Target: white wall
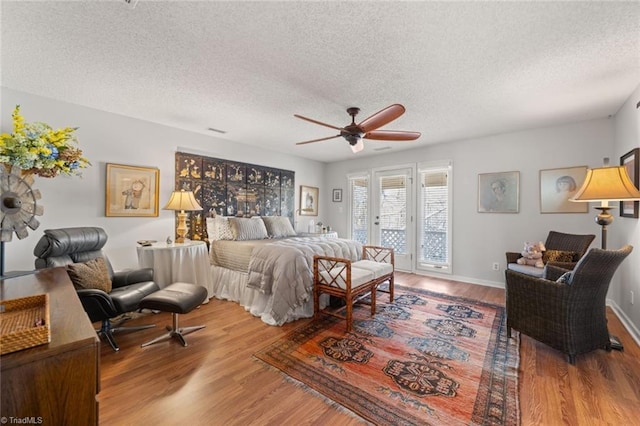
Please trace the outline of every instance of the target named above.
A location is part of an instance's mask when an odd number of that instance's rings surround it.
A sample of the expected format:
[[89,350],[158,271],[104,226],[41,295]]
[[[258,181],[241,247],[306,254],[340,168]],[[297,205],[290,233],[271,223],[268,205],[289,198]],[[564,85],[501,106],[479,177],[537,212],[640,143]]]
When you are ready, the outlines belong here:
[[[491,270],[492,263],[498,261],[505,268],[505,251],[521,251],[524,241],[545,240],[550,229],[565,232],[598,235],[592,246],[600,247],[600,229],[594,222],[596,212],[592,209],[583,214],[541,214],[539,204],[539,170],[577,166],[599,167],[604,156],[613,157],[613,122],[607,118],[567,125],[492,136],[424,147],[377,157],[334,163],[328,166],[325,188],[343,188],[346,194],[347,185],[345,177],[347,173],[398,164],[405,164],[437,160],[451,160],[453,164],[453,222],[451,227],[453,236],[453,275],[442,274],[442,278],[454,278],[464,281],[499,286],[504,286],[504,272]],[[520,171],[520,213],[514,214],[477,213],[477,183],[478,173]],[[347,203],[330,203],[327,221],[345,236],[347,228]]]
[[[640,219],[620,217],[616,214],[613,224],[609,226],[612,243],[611,247],[617,247],[629,242],[635,249],[621,265],[616,276],[619,280],[619,285],[615,286],[610,293],[611,297],[622,311],[623,321],[631,322],[635,328],[636,337],[640,335]],[[640,147],[640,109],[635,108],[640,99],[640,87],[639,85],[615,116],[615,155],[612,159],[612,164],[618,164],[619,158],[634,148]],[[631,305],[630,291],[634,292],[635,300],[633,305]]]
[[[105,251],[117,270],[137,266],[136,241],[142,239],[154,239],[162,241],[173,234],[174,212],[161,210],[158,218],[105,217],[105,195],[106,163],[113,163],[160,168],[160,209],[167,202],[174,185],[174,155],[178,147],[213,157],[228,159],[295,171],[296,184],[320,187],[323,181],[325,164],[233,142],[210,136],[188,132],[152,123],[11,90],[3,87],[0,113],[2,132],[12,133],[11,114],[15,105],[20,105],[22,114],[27,122],[40,121],[55,127],[80,127],[76,133],[80,147],[93,166],[85,170],[82,178],[61,176],[51,179],[36,177],[34,188],[41,190],[44,215],[38,218],[41,224],[34,232],[30,230],[27,238],[19,241],[14,235],[13,240],[5,245],[5,271],[33,270],[34,257],[32,251],[44,229],[77,226],[102,226],[110,236]],[[319,201],[320,215],[329,200],[323,193]],[[300,219],[299,227],[305,229],[307,217]],[[296,188],[296,200],[300,193]]]
[[[12,132],[11,111],[19,103],[27,121],[43,121],[55,127],[76,126],[81,148],[94,165],[80,178],[58,177],[54,179],[37,178],[34,187],[42,192],[42,204],[45,210],[40,227],[23,240],[14,239],[6,245],[6,271],[28,270],[33,268],[33,248],[44,229],[74,226],[99,226],[105,228],[110,238],[105,249],[116,269],[137,266],[136,241],[140,239],[164,240],[173,231],[174,213],[161,210],[158,218],[109,218],[104,215],[106,163],[113,163],[160,168],[160,205],[165,204],[174,185],[174,155],[178,147],[210,156],[292,170],[296,171],[296,184],[320,187],[319,216],[311,219],[326,222],[345,237],[348,222],[346,204],[346,173],[393,165],[445,159],[453,161],[453,274],[442,277],[503,287],[503,271],[491,271],[491,264],[497,260],[504,267],[504,252],[508,250],[520,251],[524,241],[545,239],[549,230],[577,233],[592,233],[598,235],[592,246],[600,247],[600,229],[593,221],[596,213],[591,207],[588,214],[539,214],[539,170],[584,165],[591,167],[601,166],[603,157],[609,156],[615,164],[621,155],[640,145],[640,118],[635,105],[640,97],[639,86],[613,120],[605,119],[466,140],[373,157],[354,156],[353,160],[327,165],[210,136],[198,134],[2,88],[0,119],[2,132]],[[618,247],[628,242],[637,248],[623,264],[613,280],[609,295],[636,328],[640,329],[640,223],[637,219],[617,218],[611,226],[609,248]],[[520,212],[516,214],[477,214],[477,174],[482,173],[520,170]],[[342,188],[344,202],[331,203],[332,188]],[[298,229],[306,229],[307,217],[299,218]],[[633,306],[629,301],[629,293],[634,290],[636,301]],[[299,193],[296,189],[296,207]]]

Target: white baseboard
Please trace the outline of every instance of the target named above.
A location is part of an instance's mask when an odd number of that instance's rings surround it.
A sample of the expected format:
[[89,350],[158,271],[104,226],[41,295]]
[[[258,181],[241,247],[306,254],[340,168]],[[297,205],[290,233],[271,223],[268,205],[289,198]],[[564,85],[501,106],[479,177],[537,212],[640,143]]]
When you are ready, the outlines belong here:
[[473,278],[448,274],[439,274],[435,272],[433,273],[423,270],[417,270],[413,272],[406,271],[404,272],[412,273],[418,275],[425,276],[447,280],[462,282],[464,283],[480,285],[504,289],[505,287],[504,282],[498,282],[485,280],[481,280]]
[[606,302],[608,306],[610,306],[625,328],[627,330],[638,346],[640,346],[640,330],[634,325],[630,319],[622,309],[611,299],[607,299]]

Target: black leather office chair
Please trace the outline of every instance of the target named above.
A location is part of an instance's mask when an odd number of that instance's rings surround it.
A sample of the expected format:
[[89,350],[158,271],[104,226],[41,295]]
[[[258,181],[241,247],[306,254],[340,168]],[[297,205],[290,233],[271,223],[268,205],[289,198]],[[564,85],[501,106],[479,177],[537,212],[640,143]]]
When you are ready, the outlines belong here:
[[105,261],[112,284],[112,289],[110,293],[96,289],[77,289],[77,293],[84,308],[92,322],[101,321],[101,328],[96,330],[100,336],[106,339],[115,352],[120,350],[113,337],[113,333],[119,331],[134,331],[154,327],[150,325],[134,327],[119,327],[124,320],[114,324],[111,320],[123,314],[137,310],[140,300],[144,297],[159,290],[158,286],[153,280],[153,270],[149,268],[114,272],[112,266],[102,250],[107,241],[107,235],[102,228],[94,227],[76,227],[50,230],[46,230],[34,249],[36,269],[64,266],[76,263],[83,263],[102,256]]

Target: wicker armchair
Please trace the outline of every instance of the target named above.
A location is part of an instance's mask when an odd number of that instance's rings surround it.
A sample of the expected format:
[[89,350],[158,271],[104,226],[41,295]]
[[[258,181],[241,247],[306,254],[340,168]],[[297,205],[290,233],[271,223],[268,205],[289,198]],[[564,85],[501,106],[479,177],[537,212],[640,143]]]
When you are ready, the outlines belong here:
[[[593,234],[582,235],[574,234],[568,234],[550,230],[545,243],[546,252],[553,250],[572,253],[573,260],[568,262],[552,261],[545,262],[546,265],[552,265],[567,269],[573,269],[580,258],[585,254],[595,237]],[[507,269],[514,269],[519,272],[540,277],[542,274],[542,269],[524,265],[517,265],[517,260],[522,256],[520,252],[506,252]]]
[[609,334],[607,327],[605,300],[611,278],[620,264],[632,251],[632,246],[627,245],[618,250],[604,250],[593,248],[580,260],[572,272],[568,282],[564,283],[551,280],[568,271],[551,265],[547,266],[548,279],[538,278],[511,270],[506,270],[506,303],[508,336],[510,337],[512,328],[568,355],[569,361],[573,365],[576,355],[602,348],[611,349]]

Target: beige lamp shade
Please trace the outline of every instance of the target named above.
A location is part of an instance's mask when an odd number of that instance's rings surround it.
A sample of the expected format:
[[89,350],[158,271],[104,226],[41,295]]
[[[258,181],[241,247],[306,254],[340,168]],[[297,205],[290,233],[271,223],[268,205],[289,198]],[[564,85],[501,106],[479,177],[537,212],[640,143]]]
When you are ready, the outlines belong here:
[[631,181],[624,166],[608,167],[596,168],[588,170],[586,177],[582,186],[569,201],[582,202],[613,201],[629,201],[640,200],[640,192]]
[[163,209],[170,210],[174,210],[178,211],[178,224],[176,230],[177,236],[176,243],[184,243],[187,230],[186,219],[187,215],[184,211],[191,211],[202,210],[202,208],[196,200],[192,191],[179,190],[181,191],[174,191],[171,196],[169,201]]
[[640,192],[631,181],[624,166],[610,167],[595,168],[588,170],[584,181],[581,187],[569,201],[578,202],[601,202],[601,205],[594,208],[600,211],[595,221],[602,227],[601,249],[607,249],[607,226],[613,222],[613,216],[608,212],[613,208],[608,205],[609,201],[631,201],[640,200]]
[[191,211],[202,210],[202,208],[196,200],[192,191],[179,190],[181,191],[174,191],[171,196],[170,199],[164,209],[168,210],[187,211]]

